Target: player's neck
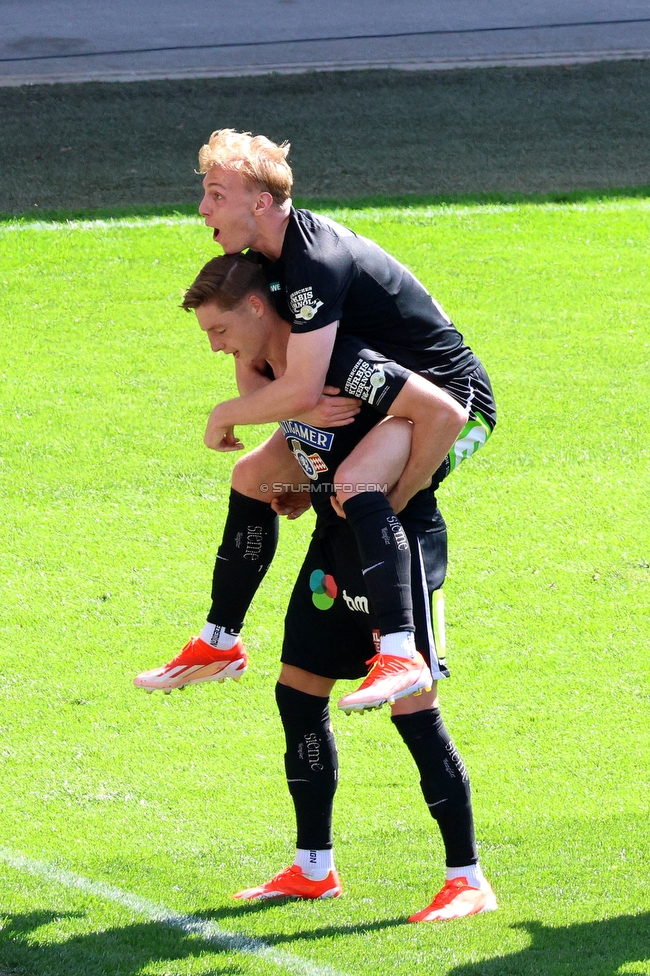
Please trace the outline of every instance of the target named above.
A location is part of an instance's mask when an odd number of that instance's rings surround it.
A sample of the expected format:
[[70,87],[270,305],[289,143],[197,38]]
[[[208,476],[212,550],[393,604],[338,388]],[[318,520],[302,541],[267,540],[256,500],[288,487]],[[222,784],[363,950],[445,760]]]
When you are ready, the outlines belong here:
[[271,261],[277,261],[281,255],[284,240],[290,217],[292,202],[289,198],[284,204],[272,207],[257,220],[258,235],[251,245],[252,249],[262,254]]
[[270,365],[276,379],[283,375],[286,370],[286,350],[291,328],[290,324],[278,318],[272,332],[267,344],[265,354],[266,361]]

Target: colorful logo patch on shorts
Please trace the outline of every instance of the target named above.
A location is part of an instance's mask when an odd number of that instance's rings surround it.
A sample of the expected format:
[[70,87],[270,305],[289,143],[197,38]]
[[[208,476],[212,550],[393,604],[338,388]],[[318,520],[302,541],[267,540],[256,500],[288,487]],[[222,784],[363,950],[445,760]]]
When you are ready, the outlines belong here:
[[310,574],[309,584],[312,591],[312,599],[315,606],[321,610],[328,610],[333,604],[338,592],[338,588],[334,578],[330,575],[325,573],[321,570],[315,570]]

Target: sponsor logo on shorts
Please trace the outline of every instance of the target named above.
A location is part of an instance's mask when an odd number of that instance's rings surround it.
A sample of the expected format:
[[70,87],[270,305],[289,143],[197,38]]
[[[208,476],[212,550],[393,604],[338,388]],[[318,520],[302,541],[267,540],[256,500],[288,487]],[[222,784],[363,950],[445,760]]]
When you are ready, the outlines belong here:
[[364,596],[360,596],[352,597],[347,594],[345,589],[343,589],[342,594],[344,600],[348,608],[353,611],[359,611],[368,614],[369,612],[368,599]]
[[370,404],[379,403],[383,395],[377,396],[378,392],[386,383],[386,377],[382,364],[373,364],[363,359],[358,359],[345,381],[344,390],[352,396],[366,401]]
[[310,574],[309,585],[312,592],[312,600],[315,606],[321,610],[326,610],[331,608],[338,593],[338,587],[333,577],[317,569]]
[[305,321],[311,321],[323,303],[315,297],[311,286],[297,290],[290,294],[289,299],[289,303],[290,309],[295,318]]
[[328,468],[318,453],[309,455],[303,450],[298,440],[292,439],[291,444],[291,449],[302,469],[309,479],[313,481],[317,480],[320,474],[328,471]]

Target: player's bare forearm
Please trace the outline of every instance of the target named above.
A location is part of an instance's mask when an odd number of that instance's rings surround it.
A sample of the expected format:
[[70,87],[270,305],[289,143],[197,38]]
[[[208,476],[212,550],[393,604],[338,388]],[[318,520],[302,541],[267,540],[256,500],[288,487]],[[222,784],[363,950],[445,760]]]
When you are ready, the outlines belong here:
[[280,378],[244,396],[218,404],[210,415],[204,440],[206,446],[214,448],[218,432],[233,426],[277,422],[289,419],[300,413],[313,408],[318,402],[322,391],[336,332],[337,322],[311,333],[292,335],[287,346],[286,371]]

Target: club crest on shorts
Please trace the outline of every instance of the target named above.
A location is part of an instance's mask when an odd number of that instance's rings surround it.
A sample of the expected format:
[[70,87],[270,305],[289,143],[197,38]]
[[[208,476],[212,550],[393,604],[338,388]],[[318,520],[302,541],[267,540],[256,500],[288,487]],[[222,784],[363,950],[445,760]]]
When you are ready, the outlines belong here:
[[307,455],[298,440],[292,438],[290,446],[293,453],[304,472],[310,480],[316,481],[321,473],[328,471],[328,468],[318,453]]

